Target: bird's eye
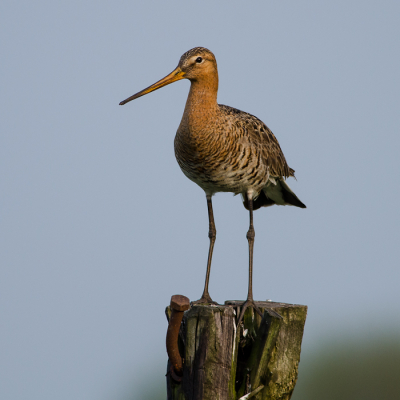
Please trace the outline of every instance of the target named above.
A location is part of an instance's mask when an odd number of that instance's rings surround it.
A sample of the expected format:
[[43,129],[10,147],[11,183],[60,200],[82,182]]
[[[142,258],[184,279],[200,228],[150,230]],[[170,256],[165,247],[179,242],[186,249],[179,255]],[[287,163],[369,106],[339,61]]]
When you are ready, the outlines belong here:
[[196,60],[197,63],[201,63],[203,61],[202,57],[198,57]]

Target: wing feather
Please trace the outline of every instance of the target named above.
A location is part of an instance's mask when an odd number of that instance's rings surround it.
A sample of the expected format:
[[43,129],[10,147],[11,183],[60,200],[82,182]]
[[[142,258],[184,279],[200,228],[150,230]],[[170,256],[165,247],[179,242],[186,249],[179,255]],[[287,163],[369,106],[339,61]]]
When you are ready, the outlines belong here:
[[278,141],[275,136],[265,123],[253,115],[225,105],[219,105],[222,111],[227,114],[235,116],[236,122],[242,128],[242,132],[247,136],[250,144],[260,150],[261,159],[265,165],[267,165],[271,176],[288,178],[286,177],[294,176],[294,170],[289,167],[287,163]]

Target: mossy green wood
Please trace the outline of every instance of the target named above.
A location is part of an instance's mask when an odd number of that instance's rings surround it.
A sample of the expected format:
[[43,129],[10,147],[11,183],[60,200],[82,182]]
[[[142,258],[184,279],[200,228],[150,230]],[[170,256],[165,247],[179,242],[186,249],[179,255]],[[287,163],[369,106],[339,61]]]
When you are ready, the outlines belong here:
[[175,383],[167,373],[168,400],[236,400],[241,398],[256,400],[287,400],[291,397],[297,378],[302,337],[307,311],[306,306],[269,302],[256,302],[263,312],[263,319],[251,309],[246,310],[244,320],[239,329],[236,329],[236,318],[240,310],[240,302],[232,301],[223,306],[196,306],[186,312],[183,319],[180,334],[179,343],[184,362],[183,378],[181,383]]

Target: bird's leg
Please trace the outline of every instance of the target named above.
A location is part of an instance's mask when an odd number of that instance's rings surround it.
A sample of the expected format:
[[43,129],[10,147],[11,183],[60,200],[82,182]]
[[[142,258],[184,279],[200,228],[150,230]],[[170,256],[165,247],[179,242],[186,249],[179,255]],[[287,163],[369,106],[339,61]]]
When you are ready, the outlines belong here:
[[192,304],[219,304],[212,300],[209,294],[208,289],[210,273],[212,257],[214,245],[216,238],[216,230],[215,226],[213,213],[211,196],[207,194],[207,201],[209,221],[209,234],[208,234],[210,241],[209,251],[208,256],[207,269],[204,290],[202,296],[199,300],[192,302]]
[[253,298],[252,286],[253,264],[253,251],[255,235],[255,232],[253,224],[253,200],[248,195],[248,200],[250,219],[250,224],[249,229],[246,236],[248,240],[249,246],[249,278],[248,293],[247,300],[243,303],[241,311],[238,322],[238,326],[243,318],[245,310],[249,307],[253,307],[256,312],[262,317],[262,314],[260,310],[255,304]]

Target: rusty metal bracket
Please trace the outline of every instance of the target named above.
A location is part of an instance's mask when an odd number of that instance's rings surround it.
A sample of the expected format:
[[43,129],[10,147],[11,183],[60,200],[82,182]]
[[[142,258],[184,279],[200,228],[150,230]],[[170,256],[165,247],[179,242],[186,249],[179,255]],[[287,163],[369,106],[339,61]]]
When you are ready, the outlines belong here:
[[175,295],[171,297],[170,309],[171,307],[171,315],[169,321],[166,339],[167,352],[170,362],[170,373],[172,378],[177,382],[181,382],[183,371],[183,364],[178,347],[178,338],[180,327],[184,312],[190,308],[190,300],[186,297],[182,295]]

